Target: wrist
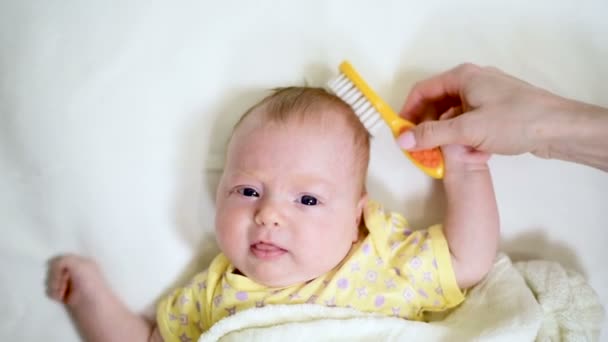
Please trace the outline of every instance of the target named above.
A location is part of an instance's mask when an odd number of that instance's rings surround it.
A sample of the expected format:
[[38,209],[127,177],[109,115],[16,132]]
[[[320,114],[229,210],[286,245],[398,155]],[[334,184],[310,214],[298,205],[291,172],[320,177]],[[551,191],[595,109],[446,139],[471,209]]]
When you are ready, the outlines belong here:
[[489,168],[487,163],[476,163],[474,164],[462,164],[457,167],[447,168],[444,177],[444,183],[446,187],[450,187],[453,184],[461,184],[467,182],[471,182],[481,178],[485,180],[489,174]]
[[118,301],[115,295],[105,283],[96,283],[95,286],[83,286],[80,288],[74,289],[71,294],[67,299],[65,303],[72,313],[84,313],[89,312],[94,309],[98,309],[108,305],[112,305]]
[[557,96],[543,90],[541,95],[535,102],[537,107],[533,108],[534,113],[530,113],[533,119],[528,124],[530,129],[527,135],[530,139],[531,145],[528,151],[536,156],[544,158],[550,158],[555,143],[560,135],[564,134],[565,129],[568,125],[568,110],[569,104],[566,99]]
[[597,130],[604,129],[595,123],[597,117],[602,115],[599,107],[560,97],[553,95],[544,103],[545,115],[541,115],[538,121],[535,125],[535,132],[537,132],[537,141],[535,147],[531,152],[536,156],[548,159],[552,159],[573,160],[577,159],[576,152],[574,147],[582,145],[592,137],[597,135]]

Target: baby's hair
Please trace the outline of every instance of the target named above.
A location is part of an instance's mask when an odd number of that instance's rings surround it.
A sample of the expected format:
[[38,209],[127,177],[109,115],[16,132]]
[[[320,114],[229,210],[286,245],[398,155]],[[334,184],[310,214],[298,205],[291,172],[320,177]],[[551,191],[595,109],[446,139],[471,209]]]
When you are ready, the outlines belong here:
[[369,133],[349,105],[339,98],[322,88],[294,86],[273,89],[272,93],[246,111],[235,125],[235,130],[239,127],[240,123],[254,111],[261,110],[262,120],[273,122],[287,123],[293,120],[316,120],[322,125],[325,121],[335,126],[337,117],[342,118],[345,126],[352,134],[358,172],[361,176],[361,182],[362,190],[365,191],[365,182],[369,161],[370,139]]

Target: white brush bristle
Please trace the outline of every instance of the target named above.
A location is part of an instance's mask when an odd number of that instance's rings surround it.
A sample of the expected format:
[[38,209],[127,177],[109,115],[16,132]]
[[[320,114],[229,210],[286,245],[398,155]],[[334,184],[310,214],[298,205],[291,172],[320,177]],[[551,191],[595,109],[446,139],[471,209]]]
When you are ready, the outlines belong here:
[[370,134],[373,136],[382,119],[380,115],[368,99],[363,94],[344,74],[340,74],[339,76],[327,83],[328,88],[337,96],[350,105],[353,110]]

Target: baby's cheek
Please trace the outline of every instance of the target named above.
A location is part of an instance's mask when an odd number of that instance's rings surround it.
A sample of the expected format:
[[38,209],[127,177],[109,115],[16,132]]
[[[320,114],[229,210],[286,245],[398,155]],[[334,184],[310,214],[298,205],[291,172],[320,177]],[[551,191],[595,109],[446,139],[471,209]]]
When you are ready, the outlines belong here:
[[218,215],[216,219],[216,236],[219,245],[223,252],[227,254],[231,254],[229,252],[235,249],[241,242],[238,237],[243,235],[238,232],[239,229],[238,220],[236,220],[236,215]]
[[316,238],[314,243],[316,251],[315,251],[317,263],[323,266],[328,271],[337,265],[349,251],[352,244],[351,236],[337,229],[332,230],[334,231],[326,231],[322,233]]

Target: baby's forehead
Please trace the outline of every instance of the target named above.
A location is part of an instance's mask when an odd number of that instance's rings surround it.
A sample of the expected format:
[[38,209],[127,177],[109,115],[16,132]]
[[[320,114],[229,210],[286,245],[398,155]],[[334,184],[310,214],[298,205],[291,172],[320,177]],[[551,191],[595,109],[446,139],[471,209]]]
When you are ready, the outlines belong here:
[[340,108],[324,107],[310,108],[307,110],[300,110],[296,112],[277,114],[271,111],[263,105],[252,111],[237,124],[234,131],[235,135],[240,132],[244,132],[249,133],[261,130],[272,129],[286,129],[291,130],[299,128],[305,128],[309,131],[315,131],[321,134],[328,134],[353,133],[348,126],[344,114],[339,112]]
[[334,122],[306,119],[298,120],[292,119],[285,121],[258,120],[253,116],[241,123],[234,133],[229,144],[228,154],[237,154],[238,159],[253,159],[261,153],[273,153],[285,159],[296,158],[312,153],[317,154],[317,159],[325,163],[338,158],[341,162],[351,164],[356,155],[352,139],[352,135],[344,125]]
[[278,147],[288,147],[295,144],[312,146],[313,145],[323,145],[329,147],[339,147],[346,153],[352,153],[350,147],[352,147],[352,135],[344,125],[329,121],[319,121],[308,119],[299,120],[291,119],[287,121],[257,120],[248,120],[238,127],[235,131],[231,139],[230,144],[240,146],[244,145],[247,149],[256,147],[256,142],[261,148],[273,146],[267,144],[278,144]]

